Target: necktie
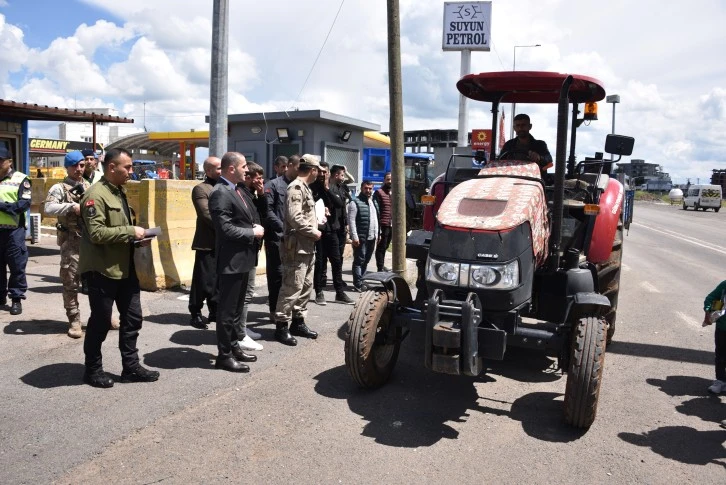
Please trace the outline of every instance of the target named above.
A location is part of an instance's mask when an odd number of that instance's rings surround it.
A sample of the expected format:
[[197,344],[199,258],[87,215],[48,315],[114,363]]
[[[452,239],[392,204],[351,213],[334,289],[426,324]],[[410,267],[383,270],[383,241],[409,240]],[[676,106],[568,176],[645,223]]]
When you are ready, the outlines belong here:
[[247,207],[247,205],[244,197],[239,187],[235,187],[235,189],[237,193],[241,199],[246,209]]

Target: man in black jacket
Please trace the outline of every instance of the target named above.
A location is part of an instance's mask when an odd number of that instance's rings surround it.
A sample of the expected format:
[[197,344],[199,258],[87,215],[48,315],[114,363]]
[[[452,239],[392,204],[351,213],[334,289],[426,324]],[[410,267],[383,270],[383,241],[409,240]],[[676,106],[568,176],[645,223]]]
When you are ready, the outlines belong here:
[[320,240],[316,241],[316,253],[314,277],[315,302],[320,305],[327,305],[323,291],[326,285],[327,262],[330,260],[334,287],[336,294],[335,301],[341,303],[352,304],[353,300],[344,292],[345,284],[342,277],[342,257],[339,237],[341,217],[340,213],[345,211],[345,200],[338,190],[330,190],[329,163],[321,161],[320,176],[310,187],[317,205],[321,199],[325,209],[325,222],[319,225],[322,235]]
[[283,271],[282,267],[280,247],[283,233],[284,207],[288,184],[297,178],[297,173],[300,160],[300,155],[294,155],[288,158],[287,169],[284,175],[267,182],[264,190],[268,205],[267,217],[265,221],[265,234],[264,243],[266,255],[266,273],[269,295],[270,322],[275,322],[275,312],[279,293],[282,283]]
[[249,367],[243,362],[255,362],[257,357],[246,353],[232,343],[241,340],[235,325],[240,319],[244,304],[244,293],[247,288],[249,273],[254,267],[256,256],[256,240],[263,238],[264,228],[254,222],[254,214],[256,210],[251,199],[238,185],[244,181],[247,170],[247,161],[241,153],[228,152],[221,159],[221,176],[209,197],[209,207],[215,227],[217,262],[217,287],[219,295],[216,330],[218,351],[215,367],[234,372],[249,372]]
[[505,159],[529,160],[537,163],[543,172],[548,168],[552,166],[552,157],[545,142],[540,140],[536,140],[530,133],[532,127],[529,116],[525,114],[519,114],[514,117],[514,130],[517,136],[504,144],[501,153],[505,155]]
[[216,291],[215,231],[209,210],[209,197],[221,173],[221,162],[219,158],[211,156],[204,161],[203,167],[205,174],[205,180],[192,189],[192,200],[197,216],[195,233],[192,243],[192,248],[195,252],[195,258],[188,307],[191,315],[190,326],[201,329],[206,329],[207,325],[202,318],[201,310],[206,299],[209,315],[209,322],[216,321],[216,313],[218,298]]

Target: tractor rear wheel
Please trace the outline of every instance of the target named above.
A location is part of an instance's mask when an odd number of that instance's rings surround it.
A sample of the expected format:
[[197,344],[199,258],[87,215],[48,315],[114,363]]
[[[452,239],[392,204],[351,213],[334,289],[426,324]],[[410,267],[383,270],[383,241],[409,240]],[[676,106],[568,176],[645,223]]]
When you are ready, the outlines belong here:
[[607,337],[607,343],[611,343],[615,330],[620,280],[622,261],[623,239],[623,223],[619,220],[610,256],[606,262],[597,265],[598,283],[599,292],[608,298],[611,306],[604,318],[608,324]]
[[389,299],[393,298],[393,294],[383,290],[370,290],[361,294],[352,311],[348,321],[344,347],[346,365],[351,376],[361,387],[370,388],[376,388],[385,384],[389,378],[397,361],[400,347],[400,341],[386,341],[390,325],[393,325],[391,312],[388,308]]
[[590,428],[596,416],[599,394],[603,373],[605,353],[605,334],[606,324],[604,319],[593,316],[580,319],[574,331],[564,402],[565,421],[570,425],[579,428]]

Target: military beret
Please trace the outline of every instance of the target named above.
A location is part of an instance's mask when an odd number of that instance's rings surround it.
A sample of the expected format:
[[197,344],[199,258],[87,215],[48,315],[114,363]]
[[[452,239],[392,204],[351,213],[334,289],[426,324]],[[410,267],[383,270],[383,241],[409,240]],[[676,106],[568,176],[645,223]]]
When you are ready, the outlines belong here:
[[84,149],[80,151],[84,157],[84,158],[87,157],[92,156],[97,159],[98,159],[98,155],[97,154],[94,150],[88,149]]
[[78,150],[67,153],[64,159],[64,167],[68,167],[77,165],[80,162],[84,160],[84,155]]

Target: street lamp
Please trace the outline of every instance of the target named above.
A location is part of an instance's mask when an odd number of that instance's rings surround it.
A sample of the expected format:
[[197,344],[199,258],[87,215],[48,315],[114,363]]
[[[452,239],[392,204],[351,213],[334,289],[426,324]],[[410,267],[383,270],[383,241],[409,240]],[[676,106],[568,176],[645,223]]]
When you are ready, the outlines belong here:
[[[616,104],[620,102],[620,96],[616,94],[614,95],[610,95],[606,97],[606,102],[608,103],[612,103],[613,108],[612,123],[612,134],[615,134],[615,112]],[[614,160],[614,156],[612,153],[610,156],[611,162]]]
[[[516,48],[523,48],[538,47],[542,45],[538,44],[534,44],[532,45],[515,45],[513,48],[513,71],[516,71]],[[511,112],[511,120],[510,139],[514,138],[514,131],[513,126],[514,118],[516,103],[512,103]]]

